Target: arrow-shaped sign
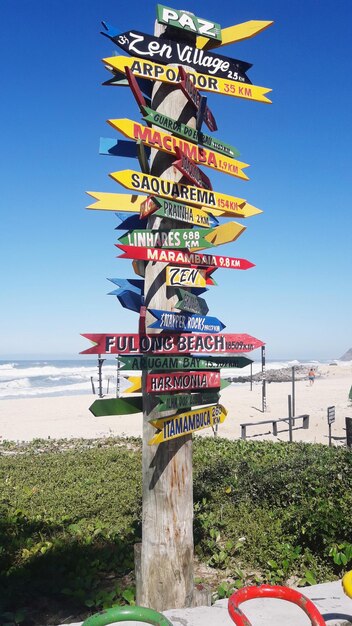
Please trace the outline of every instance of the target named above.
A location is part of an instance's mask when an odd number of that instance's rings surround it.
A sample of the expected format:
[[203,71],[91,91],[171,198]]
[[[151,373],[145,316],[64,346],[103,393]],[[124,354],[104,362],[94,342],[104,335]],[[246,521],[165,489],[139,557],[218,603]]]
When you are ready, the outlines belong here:
[[134,291],[124,289],[122,290],[115,290],[115,292],[112,292],[108,295],[116,295],[121,305],[125,308],[132,311],[139,313],[142,305],[142,298],[140,294],[138,294]]
[[115,244],[123,253],[117,258],[137,259],[152,262],[158,262],[173,263],[177,265],[194,265],[198,267],[209,267],[239,270],[246,270],[256,265],[246,259],[222,256],[218,256],[197,252],[191,252],[179,250],[173,250],[158,248],[142,248],[135,246],[128,246]]
[[208,128],[213,132],[217,130],[217,125],[214,117],[207,104],[207,99],[201,95],[191,78],[191,75],[187,73],[182,65],[179,65],[180,88],[188,100],[193,104],[197,111],[196,129],[200,130],[203,120]]
[[191,251],[197,251],[235,241],[245,229],[246,227],[234,222],[230,222],[212,229],[173,229],[168,231],[147,229],[130,231],[118,239],[121,244],[130,246],[153,247],[161,247],[173,249],[188,249]]
[[142,389],[142,385],[141,376],[130,376],[124,379],[131,385],[127,387],[123,390],[123,394],[141,393]]
[[175,307],[183,311],[187,311],[193,313],[204,315],[208,313],[209,309],[206,301],[202,298],[184,289],[179,289],[177,292],[178,297],[180,298]]
[[215,406],[206,407],[186,412],[167,418],[151,421],[152,425],[161,431],[154,435],[148,443],[150,445],[155,445],[182,436],[198,431],[205,428],[212,427],[224,422],[228,411],[221,405],[213,405]]
[[[163,132],[157,129],[146,126],[127,118],[109,119],[108,123],[125,136],[136,141],[140,140],[147,146],[178,156],[177,148],[196,163],[200,164],[215,170],[248,181],[248,177],[242,170],[248,167],[248,164],[233,159],[208,149],[204,147],[200,147],[195,144]],[[210,180],[205,177],[204,181]]]
[[119,213],[115,213],[116,217],[121,221],[115,228],[115,230],[132,230],[145,228],[147,224],[147,219],[140,219],[137,213],[131,215],[127,212],[123,212]]
[[105,138],[101,137],[99,147],[99,154],[103,155],[114,156],[118,156],[132,158],[137,158],[137,146],[135,142],[123,140],[118,140],[110,138]]
[[188,44],[181,41],[173,41],[169,39],[148,35],[139,31],[131,30],[120,34],[114,27],[107,25],[107,32],[101,33],[110,39],[124,51],[131,55],[151,60],[158,63],[167,64],[185,65],[191,67],[197,71],[224,78],[228,78],[237,80],[241,82],[250,83],[246,73],[252,64],[209,52],[204,52]]
[[199,49],[212,49],[216,47],[227,45],[250,38],[260,33],[273,24],[273,21],[251,20],[249,21],[221,29],[221,39],[216,40],[203,36],[198,36],[196,44]]
[[145,200],[145,196],[133,194],[122,194],[99,192],[85,192],[97,201],[86,207],[88,209],[129,212],[140,214],[140,206]]
[[[161,207],[155,211],[155,206],[150,210],[146,212],[146,216],[154,212],[156,216],[172,218],[176,221],[184,222],[207,228],[216,226],[219,222],[215,217],[206,211],[162,198],[152,197],[148,204],[149,208],[154,203]],[[141,214],[143,204],[149,199],[145,196],[125,194],[119,194],[100,192],[85,192],[97,201],[85,208],[89,209],[113,211],[129,212]],[[226,216],[226,210],[215,209],[218,214]],[[144,212],[141,218],[145,217]]]
[[[123,72],[117,71],[112,72],[113,76],[109,80],[102,82],[103,86],[130,87],[131,86],[127,72],[130,68],[126,67]],[[134,77],[140,92],[143,92],[147,99],[143,99],[145,105],[149,106],[152,104],[150,99],[152,94],[153,84],[147,79],[140,78]]]
[[199,389],[220,388],[220,371],[190,371],[186,371],[163,373],[148,373],[146,376],[146,391],[149,393],[155,393],[185,390],[189,391]]
[[178,287],[182,286],[183,287],[203,288],[207,285],[212,286],[216,286],[217,284],[213,278],[209,275],[215,270],[213,268],[209,268],[201,270],[195,267],[175,267],[168,265],[166,268],[166,276],[165,281],[167,286]]
[[175,313],[167,311],[152,309],[148,309],[157,320],[151,324],[149,324],[149,328],[155,328],[170,331],[213,333],[219,333],[226,327],[218,318],[189,313]]
[[158,401],[158,405],[155,408],[155,410],[161,412],[165,411],[183,409],[191,407],[210,404],[217,403],[220,397],[219,392],[214,392],[207,392],[190,393],[181,393],[166,395],[165,393],[161,396],[152,396]]
[[141,397],[111,398],[106,398],[93,401],[93,404],[88,408],[95,417],[114,415],[126,415],[143,412],[143,398]]
[[[237,367],[243,367],[253,362],[245,357],[215,357],[179,356],[181,355],[167,356],[139,355],[135,356],[121,356],[120,354],[119,359],[120,367],[127,370],[138,371],[147,370],[160,371],[189,370],[218,370],[221,366],[234,368]],[[220,386],[222,388],[227,387],[227,381],[221,379]]]
[[164,113],[157,112],[148,107],[143,107],[142,111],[144,115],[143,120],[149,124],[154,124],[175,135],[219,153],[231,158],[239,156],[239,151],[234,147],[220,140],[195,129],[163,114]]
[[95,344],[80,354],[136,354],[152,352],[156,354],[167,354],[212,353],[227,354],[249,352],[264,345],[263,342],[247,334],[180,334],[164,333],[156,335],[124,334],[101,334],[90,333],[81,335]]
[[215,227],[219,223],[218,220],[207,212],[194,207],[171,201],[164,198],[149,197],[145,209],[142,203],[141,208],[141,217],[145,217],[146,211],[148,216],[151,213],[157,216],[170,218],[176,221],[184,222],[205,228]]
[[118,286],[119,288],[124,289],[128,289],[134,291],[138,294],[140,295],[142,291],[144,288],[144,280],[136,279],[111,278],[106,279]]
[[[249,85],[233,80],[220,78],[192,71],[194,83],[197,89],[204,91],[266,103],[271,103],[271,100],[267,98],[265,94],[269,93],[272,89],[253,85]],[[109,70],[125,73],[125,66],[129,67],[135,76],[155,81],[165,82],[170,84],[179,83],[181,79],[178,68],[154,63],[151,61],[144,61],[135,57],[115,56],[102,59]]]
[[146,193],[149,195],[155,195],[165,197],[175,201],[179,201],[201,206],[215,211],[219,210],[227,215],[232,215],[238,217],[247,217],[262,213],[261,210],[246,203],[245,199],[231,196],[193,186],[186,185],[165,179],[145,174],[131,170],[122,170],[108,175],[126,188]]

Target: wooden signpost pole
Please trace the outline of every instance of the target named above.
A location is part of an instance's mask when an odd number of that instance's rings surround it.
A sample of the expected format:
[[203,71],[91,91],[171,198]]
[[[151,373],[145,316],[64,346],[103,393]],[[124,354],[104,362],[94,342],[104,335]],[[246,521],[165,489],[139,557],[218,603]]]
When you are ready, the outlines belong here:
[[[147,444],[155,434],[155,428],[147,420],[160,418],[161,414],[153,410],[152,397],[146,391],[146,371],[142,375],[143,403],[143,462],[142,547],[136,550],[136,603],[160,611],[171,608],[192,606],[194,602],[193,551],[193,484],[192,461],[192,435],[190,434],[153,446]],[[195,108],[177,86],[156,82],[152,94],[152,109],[196,128]],[[148,262],[145,271],[145,307],[154,309],[170,310],[175,307],[179,299],[175,288],[166,286],[166,264],[161,262]],[[179,182],[182,176],[173,167],[174,156],[152,149],[151,158],[151,174]],[[177,222],[152,215],[148,219],[147,228],[158,229],[177,228]],[[161,35],[165,30],[165,26],[156,23],[154,35]],[[147,327],[155,320],[147,310],[145,321]],[[162,413],[162,417],[173,415],[171,411]],[[189,33],[184,32],[184,39],[188,38]],[[191,42],[194,35],[190,34]]]

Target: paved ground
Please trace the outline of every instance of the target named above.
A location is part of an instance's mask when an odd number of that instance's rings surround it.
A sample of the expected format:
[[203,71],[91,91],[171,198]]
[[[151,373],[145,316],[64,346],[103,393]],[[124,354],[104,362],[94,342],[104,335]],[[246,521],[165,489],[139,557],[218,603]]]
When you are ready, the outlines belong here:
[[[309,626],[310,620],[299,607],[291,603],[273,599],[257,599],[243,603],[241,607],[253,626]],[[304,588],[298,590],[313,601],[325,620],[328,626],[352,626],[352,600],[343,593],[341,582],[328,583]],[[212,607],[199,607],[191,609],[168,610],[164,613],[174,626],[233,626],[234,622],[230,618],[227,608],[227,599],[216,602]],[[142,622],[119,622],[131,626],[137,626]],[[79,626],[78,624],[64,625],[67,626]]]

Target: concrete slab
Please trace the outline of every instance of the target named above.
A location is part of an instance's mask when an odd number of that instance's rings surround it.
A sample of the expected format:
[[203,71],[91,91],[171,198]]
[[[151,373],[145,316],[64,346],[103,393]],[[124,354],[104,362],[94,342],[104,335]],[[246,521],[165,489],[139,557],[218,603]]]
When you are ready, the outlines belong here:
[[[309,626],[311,622],[305,613],[297,606],[289,602],[269,598],[250,600],[240,605],[253,626]],[[298,589],[299,591],[309,598],[317,607],[325,620],[328,626],[352,626],[352,600],[345,595],[340,581],[335,582],[322,584]],[[219,600],[211,607],[200,607],[185,609],[173,609],[165,611],[164,614],[174,626],[233,626],[234,622],[230,618],[227,608],[228,600]],[[125,622],[118,624],[133,626],[140,626],[141,622]],[[83,623],[80,622],[62,626],[79,626]]]

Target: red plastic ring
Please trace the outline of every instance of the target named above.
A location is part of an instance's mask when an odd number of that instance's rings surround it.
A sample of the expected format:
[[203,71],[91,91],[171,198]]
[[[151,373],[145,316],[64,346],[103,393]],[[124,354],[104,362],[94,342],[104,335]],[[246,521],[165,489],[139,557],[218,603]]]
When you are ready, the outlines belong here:
[[307,615],[310,618],[312,626],[326,626],[326,622],[312,601],[296,590],[281,586],[260,585],[262,586],[256,586],[244,587],[230,596],[228,603],[228,610],[231,618],[237,626],[252,626],[251,623],[239,607],[242,602],[256,598],[275,598],[291,602],[299,606]]

